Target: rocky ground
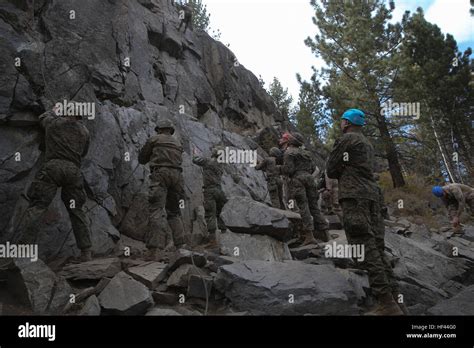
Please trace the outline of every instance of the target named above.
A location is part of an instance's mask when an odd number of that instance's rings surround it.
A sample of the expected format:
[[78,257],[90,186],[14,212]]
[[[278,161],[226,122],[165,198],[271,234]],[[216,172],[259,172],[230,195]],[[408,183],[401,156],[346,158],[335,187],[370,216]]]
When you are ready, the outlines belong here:
[[[268,220],[255,220],[252,213],[245,215],[233,209],[233,214],[226,209],[222,215],[227,223],[233,219],[234,229],[219,234],[217,249],[205,249],[201,246],[170,252],[165,262],[143,261],[144,243],[124,236],[120,249],[114,255],[79,264],[54,262],[47,265],[43,262],[16,261],[14,266],[0,273],[0,293],[4,295],[3,314],[122,315],[361,315],[373,302],[365,272],[355,269],[353,261],[347,258],[329,258],[325,256],[323,243],[298,248],[295,238],[288,240],[289,230],[299,217],[294,213],[287,219],[286,213],[249,200],[247,206],[253,204],[252,210],[260,215],[273,216]],[[386,235],[387,255],[391,258],[404,300],[412,315],[474,315],[474,256],[473,251],[474,227],[466,227],[464,236],[450,236],[449,232],[430,231],[403,218],[386,220],[387,228]],[[326,216],[331,223],[331,243],[344,244],[347,240],[336,215]],[[272,230],[272,236],[257,231],[268,230],[269,224],[279,225],[279,234]],[[123,252],[128,248],[132,252],[126,257]]]

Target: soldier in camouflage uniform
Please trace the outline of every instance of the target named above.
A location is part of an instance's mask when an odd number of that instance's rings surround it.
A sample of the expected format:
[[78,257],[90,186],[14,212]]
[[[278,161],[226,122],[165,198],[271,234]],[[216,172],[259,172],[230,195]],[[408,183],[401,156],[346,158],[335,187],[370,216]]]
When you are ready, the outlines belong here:
[[192,29],[193,9],[189,3],[185,2],[179,6],[179,10],[180,16],[182,16],[178,31],[180,31],[183,24],[185,25],[184,33],[186,33],[186,31],[188,27],[188,25],[192,31]]
[[138,160],[140,164],[150,163],[150,178],[149,209],[150,214],[146,245],[148,249],[147,260],[159,260],[163,256],[160,250],[178,248],[184,244],[184,236],[183,223],[181,218],[180,201],[184,200],[184,181],[182,173],[182,157],[183,149],[180,141],[173,136],[175,130],[171,120],[162,120],[157,123],[156,129],[157,135],[151,137],[140,151]]
[[269,150],[269,157],[265,158],[263,162],[259,163],[255,168],[257,170],[262,170],[266,173],[267,187],[273,207],[280,209],[285,209],[283,202],[283,182],[281,178],[279,173],[279,169],[277,166],[277,161],[282,155],[281,151],[278,148],[274,147]]
[[398,290],[390,282],[395,280],[391,266],[386,263],[384,252],[384,223],[380,213],[380,201],[379,188],[373,177],[374,159],[374,149],[360,130],[365,123],[365,116],[362,111],[355,109],[350,109],[343,114],[341,127],[344,135],[337,140],[327,162],[327,177],[339,180],[339,199],[343,212],[343,224],[349,244],[364,245],[365,257],[360,266],[368,271],[370,285],[378,303],[376,308],[369,314],[380,315],[403,315],[402,311],[391,293]]
[[474,216],[474,189],[469,186],[463,184],[453,183],[442,187],[438,186],[433,187],[432,192],[433,194],[441,199],[448,210],[448,214],[453,227],[454,233],[463,234],[460,224],[460,218],[466,207],[469,207],[473,216]]
[[217,159],[219,151],[223,151],[222,147],[218,146],[213,148],[211,158],[206,158],[198,156],[193,156],[193,162],[203,168],[203,191],[204,199],[205,217],[210,243],[214,244],[216,240],[216,230],[218,226],[221,232],[226,232],[226,227],[220,216],[223,207],[227,201],[227,199],[221,188],[221,180],[223,173],[223,164],[218,162]]
[[283,158],[283,165],[279,167],[282,175],[288,176],[289,199],[295,200],[300,212],[302,219],[304,240],[303,245],[316,243],[313,232],[318,239],[325,241],[329,241],[328,232],[328,224],[322,216],[318,206],[318,200],[319,196],[315,181],[312,175],[315,169],[315,165],[312,160],[309,152],[301,148],[304,143],[304,139],[302,135],[298,133],[294,133],[289,138],[288,145]]
[[80,168],[82,159],[88,151],[90,140],[89,130],[81,123],[81,117],[74,117],[68,116],[60,117],[56,115],[56,110],[54,109],[39,116],[40,124],[45,130],[45,161],[28,189],[27,193],[30,203],[19,226],[21,233],[19,244],[26,244],[35,243],[37,235],[37,224],[54,198],[59,187],[61,188],[61,198],[68,212],[77,245],[81,252],[80,261],[88,261],[92,259],[91,250],[92,245],[88,223],[85,213],[82,209],[87,197],[84,188],[84,183]]

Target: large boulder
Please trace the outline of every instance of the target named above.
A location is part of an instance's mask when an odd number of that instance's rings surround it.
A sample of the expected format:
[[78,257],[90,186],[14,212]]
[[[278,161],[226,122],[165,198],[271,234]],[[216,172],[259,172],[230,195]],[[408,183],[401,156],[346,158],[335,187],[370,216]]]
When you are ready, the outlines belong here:
[[30,306],[33,311],[37,314],[61,314],[65,306],[68,302],[73,291],[64,278],[58,276],[47,266],[40,259],[35,262],[25,259],[17,259],[13,261],[14,265],[8,272],[7,285],[10,292],[19,299],[21,303]]
[[451,298],[443,301],[428,309],[428,313],[432,315],[467,315],[471,316],[474,315],[474,286],[470,286]]
[[227,228],[236,233],[259,234],[267,235],[282,241],[287,241],[291,239],[293,235],[293,223],[301,218],[298,214],[290,211],[282,210],[270,207],[265,204],[243,197],[233,197],[227,202],[222,211],[221,217]]
[[259,315],[303,315],[307,314],[322,315],[352,315],[360,313],[357,304],[360,287],[355,288],[347,276],[342,274],[333,265],[310,265],[295,261],[283,262],[255,261],[245,261],[220,267],[215,283],[217,289],[224,293],[235,307]]
[[[452,287],[453,282],[469,285],[473,283],[473,271],[474,264],[470,260],[460,256],[455,257],[451,254],[444,254],[448,249],[440,250],[440,242],[447,243],[446,239],[442,236],[421,231],[413,224],[410,228],[414,231],[410,238],[389,231],[385,236],[386,245],[389,257],[393,258],[395,265],[394,272],[399,281],[400,290],[404,297],[405,303],[409,306],[419,305],[426,309],[452,296],[456,289]],[[449,243],[445,245],[452,251],[453,244]]]

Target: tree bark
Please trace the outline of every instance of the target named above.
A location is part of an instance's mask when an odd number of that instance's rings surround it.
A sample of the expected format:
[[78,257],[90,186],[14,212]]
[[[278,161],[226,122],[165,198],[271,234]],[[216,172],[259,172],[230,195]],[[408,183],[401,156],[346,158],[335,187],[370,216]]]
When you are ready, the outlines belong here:
[[378,114],[376,118],[378,126],[384,146],[391,176],[394,188],[401,187],[405,186],[405,181],[404,179],[401,164],[400,166],[399,156],[392,138],[389,132],[387,124],[384,116]]

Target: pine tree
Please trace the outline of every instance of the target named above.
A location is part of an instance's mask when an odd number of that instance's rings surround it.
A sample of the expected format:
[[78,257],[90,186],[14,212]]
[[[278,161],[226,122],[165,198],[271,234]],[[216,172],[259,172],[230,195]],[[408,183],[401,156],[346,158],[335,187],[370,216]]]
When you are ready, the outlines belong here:
[[328,66],[323,72],[327,78],[329,83],[323,90],[325,95],[328,99],[328,107],[332,112],[335,119],[339,119],[345,109],[352,108],[362,109],[368,117],[368,126],[364,131],[371,135],[377,136],[387,159],[394,187],[400,187],[405,185],[401,163],[397,149],[397,145],[391,134],[389,120],[381,113],[383,103],[390,98],[392,83],[397,74],[398,68],[396,58],[402,39],[402,25],[389,23],[394,6],[392,2],[388,9],[382,0],[364,1],[325,1],[320,5],[316,0],[310,1],[315,10],[314,24],[318,26],[320,34],[315,35],[314,39],[308,38],[305,42],[317,56],[322,57]]
[[[395,88],[395,96],[400,99],[416,96],[421,105],[421,115],[414,125],[412,133],[416,135],[416,142],[406,144],[407,152],[417,152],[413,155],[416,166],[425,163],[424,174],[438,176],[441,171],[452,181],[462,182],[466,179],[474,177],[474,163],[472,153],[474,149],[473,129],[471,124],[472,114],[470,107],[473,103],[474,96],[470,79],[472,64],[470,56],[473,52],[470,48],[463,53],[459,52],[454,38],[449,34],[445,37],[437,26],[426,21],[422,10],[418,9],[411,17],[404,16],[405,39],[402,51],[403,62]],[[431,173],[434,169],[437,173]]]
[[297,73],[297,79],[300,85],[299,99],[294,114],[294,118],[298,131],[311,139],[314,143],[321,140],[322,137],[326,135],[328,116],[324,113],[324,109],[320,84],[316,74],[313,75],[310,81],[303,81],[300,75]]
[[278,110],[284,118],[288,119],[292,119],[292,111],[291,106],[293,99],[291,95],[289,94],[288,89],[283,87],[278,79],[279,78],[274,77],[273,81],[269,86],[268,93],[273,99]]

